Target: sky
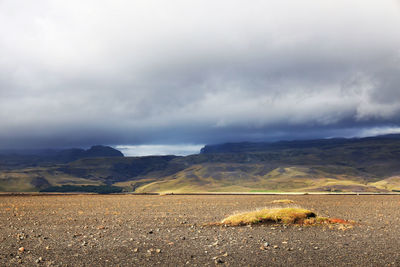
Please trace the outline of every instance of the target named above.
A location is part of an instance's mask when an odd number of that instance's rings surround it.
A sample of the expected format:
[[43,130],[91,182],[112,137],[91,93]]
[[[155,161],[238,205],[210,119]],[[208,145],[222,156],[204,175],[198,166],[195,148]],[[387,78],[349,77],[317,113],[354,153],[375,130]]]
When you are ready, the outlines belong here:
[[227,142],[289,140],[296,139],[364,136],[400,132],[400,0],[324,0],[280,1],[196,0],[143,1],[103,0],[68,1],[54,0],[31,1],[25,0],[0,0],[0,148],[31,148],[86,147],[95,144],[103,144],[123,148],[130,155],[196,153],[201,145]]

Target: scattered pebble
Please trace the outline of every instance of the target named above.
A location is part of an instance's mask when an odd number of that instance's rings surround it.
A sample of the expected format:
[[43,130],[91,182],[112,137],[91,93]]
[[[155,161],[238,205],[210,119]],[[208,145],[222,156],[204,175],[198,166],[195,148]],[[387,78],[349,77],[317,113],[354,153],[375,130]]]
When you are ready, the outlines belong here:
[[215,263],[218,264],[223,264],[224,262],[222,259],[218,258],[216,260],[215,258]]

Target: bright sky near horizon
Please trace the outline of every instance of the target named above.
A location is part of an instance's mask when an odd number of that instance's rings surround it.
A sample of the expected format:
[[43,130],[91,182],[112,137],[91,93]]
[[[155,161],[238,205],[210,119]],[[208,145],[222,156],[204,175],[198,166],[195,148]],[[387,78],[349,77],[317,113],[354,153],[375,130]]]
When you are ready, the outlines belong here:
[[170,155],[183,156],[200,153],[200,149],[205,145],[189,145],[181,144],[179,145],[139,145],[131,146],[133,145],[127,146],[116,146],[115,148],[122,152],[126,156],[136,156],[159,155]]

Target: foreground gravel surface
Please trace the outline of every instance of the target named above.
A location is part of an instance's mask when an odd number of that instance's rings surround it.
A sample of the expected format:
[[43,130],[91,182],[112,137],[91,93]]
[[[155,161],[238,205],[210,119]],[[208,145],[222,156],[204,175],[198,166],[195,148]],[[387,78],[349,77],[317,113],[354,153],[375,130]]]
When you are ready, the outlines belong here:
[[[341,266],[346,265],[369,266],[400,265],[400,196],[321,196],[315,195],[291,196],[171,196],[104,195],[61,195],[57,196],[0,196],[0,266],[133,266],[137,265],[150,266],[160,265],[165,266],[225,266],[269,266]],[[283,198],[294,200],[296,205],[313,210],[319,215],[353,220],[359,223],[352,228],[314,226],[310,227],[265,225],[249,227],[239,227],[201,226],[205,223],[219,221],[228,215],[236,212],[271,206],[270,201]]]

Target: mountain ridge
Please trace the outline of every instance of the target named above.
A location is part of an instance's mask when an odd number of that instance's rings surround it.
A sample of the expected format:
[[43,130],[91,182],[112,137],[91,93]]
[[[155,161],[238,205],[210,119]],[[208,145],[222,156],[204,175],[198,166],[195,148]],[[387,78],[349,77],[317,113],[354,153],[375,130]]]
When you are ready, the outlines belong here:
[[73,185],[119,186],[128,192],[248,192],[329,191],[384,192],[400,190],[399,178],[400,174],[400,134],[373,137],[345,139],[325,139],[290,141],[283,141],[271,143],[231,143],[205,146],[201,153],[187,156],[163,156],[125,157],[121,156],[80,158],[72,161],[39,162],[35,165],[5,166],[4,162],[0,162],[0,191],[40,191],[52,186]]

